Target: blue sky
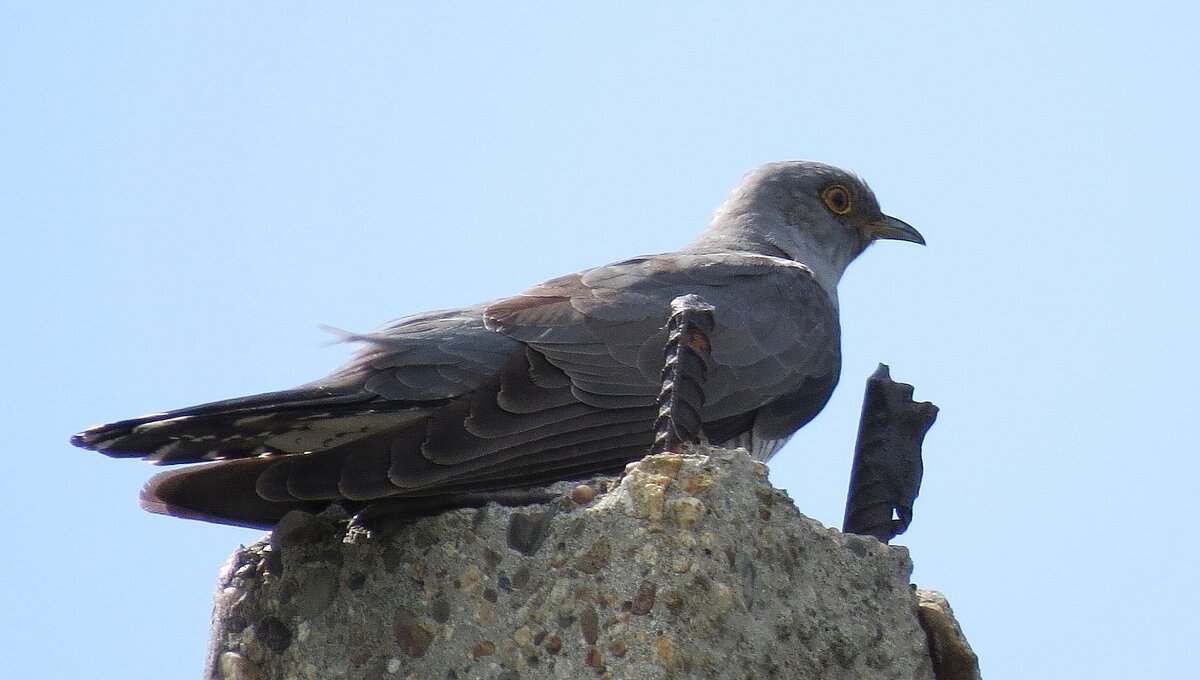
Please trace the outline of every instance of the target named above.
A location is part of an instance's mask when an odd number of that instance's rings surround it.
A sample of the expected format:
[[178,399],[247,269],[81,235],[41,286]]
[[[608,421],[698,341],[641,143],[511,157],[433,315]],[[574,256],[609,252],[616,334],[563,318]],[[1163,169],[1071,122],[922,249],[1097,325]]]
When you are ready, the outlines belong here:
[[863,382],[879,361],[943,410],[925,445],[926,477],[907,544],[916,563],[914,582],[946,592],[989,677],[1179,677],[1194,667],[1196,591],[1197,367],[1196,179],[1199,10],[1191,3],[1027,3],[980,7],[954,3],[608,3],[566,9],[550,3],[5,3],[0,6],[0,311],[4,320],[6,473],[0,479],[7,550],[0,677],[195,677],[203,661],[211,595],[224,558],[261,533],[152,516],[137,509],[136,493],[153,468],[72,449],[67,436],[92,423],[307,382],[349,356],[317,324],[366,331],[400,315],[508,295],[551,276],[689,242],[740,175],[761,162],[805,157],[853,169],[871,183],[885,210],[920,228],[930,245],[879,243],[850,268],[841,286],[844,378],[828,409],[773,459],[771,475],[804,512],[832,526],[840,522]]

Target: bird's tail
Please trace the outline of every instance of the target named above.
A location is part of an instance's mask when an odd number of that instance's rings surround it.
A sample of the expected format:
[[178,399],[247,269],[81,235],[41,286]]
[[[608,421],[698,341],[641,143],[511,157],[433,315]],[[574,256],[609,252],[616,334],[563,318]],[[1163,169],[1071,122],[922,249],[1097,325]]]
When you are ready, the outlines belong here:
[[330,504],[330,500],[267,501],[257,493],[256,482],[261,473],[277,461],[271,457],[257,457],[238,460],[231,460],[169,471],[154,476],[141,491],[140,503],[144,509],[157,514],[256,528],[271,528],[290,510],[301,510],[314,513],[320,512]]
[[114,457],[136,457],[160,464],[192,463],[215,460],[251,457],[269,453],[296,453],[346,442],[375,431],[383,420],[396,426],[395,412],[400,404],[377,404],[375,395],[358,391],[346,393],[319,386],[308,386],[295,389],[215,402],[92,427],[72,437],[71,444]]

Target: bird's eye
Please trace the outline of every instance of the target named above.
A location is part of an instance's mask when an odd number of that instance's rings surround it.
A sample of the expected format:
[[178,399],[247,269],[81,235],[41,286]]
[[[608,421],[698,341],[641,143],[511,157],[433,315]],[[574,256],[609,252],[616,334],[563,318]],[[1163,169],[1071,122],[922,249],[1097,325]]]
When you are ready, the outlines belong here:
[[821,198],[828,209],[836,215],[845,215],[851,212],[853,208],[853,202],[849,191],[843,185],[831,185],[823,190],[821,194]]

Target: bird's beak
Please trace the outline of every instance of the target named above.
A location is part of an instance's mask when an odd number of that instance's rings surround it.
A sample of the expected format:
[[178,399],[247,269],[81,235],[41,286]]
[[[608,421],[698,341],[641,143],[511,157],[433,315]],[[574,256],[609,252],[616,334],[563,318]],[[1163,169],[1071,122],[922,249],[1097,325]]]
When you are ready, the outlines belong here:
[[925,245],[925,241],[922,235],[914,228],[908,224],[898,219],[885,215],[881,219],[867,225],[868,234],[874,239],[900,240]]

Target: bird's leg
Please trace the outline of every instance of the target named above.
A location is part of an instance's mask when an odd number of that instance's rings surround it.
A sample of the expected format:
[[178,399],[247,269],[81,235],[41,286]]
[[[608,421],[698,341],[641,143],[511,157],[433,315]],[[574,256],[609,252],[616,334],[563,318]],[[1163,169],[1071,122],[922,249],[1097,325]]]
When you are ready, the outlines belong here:
[[912,518],[913,504],[919,491],[923,470],[921,450],[924,437],[936,419],[938,408],[930,402],[913,402],[913,386],[892,381],[887,366],[881,363],[875,373],[868,379],[855,453],[843,527],[843,532],[870,535],[885,543],[906,530]]
[[671,314],[668,324],[668,338],[664,352],[664,364],[661,376],[661,391],[658,399],[659,413],[654,425],[655,438],[650,450],[652,454],[672,450],[685,443],[699,443],[704,440],[700,411],[704,401],[703,384],[706,378],[711,352],[709,336],[714,326],[714,307],[697,295],[690,294],[676,297],[671,304]]

